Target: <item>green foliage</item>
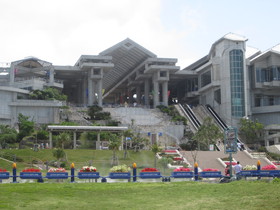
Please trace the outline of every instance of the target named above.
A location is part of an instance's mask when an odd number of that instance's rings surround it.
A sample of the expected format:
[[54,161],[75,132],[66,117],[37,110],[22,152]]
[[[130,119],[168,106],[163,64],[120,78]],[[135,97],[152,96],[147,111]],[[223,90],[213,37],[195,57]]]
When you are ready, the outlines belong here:
[[48,131],[44,130],[38,130],[36,136],[37,134],[37,139],[40,140],[47,140],[49,136],[49,135]]
[[239,134],[244,141],[248,144],[260,144],[261,139],[263,135],[264,130],[264,126],[263,124],[256,121],[255,122],[248,119],[241,118],[239,123],[240,125]]
[[280,182],[280,178],[274,178],[272,182],[272,183],[276,183],[279,184]]
[[200,127],[197,132],[192,138],[198,142],[198,145],[204,145],[204,147],[207,151],[208,149],[210,144],[215,144],[217,140],[223,138],[223,135],[218,127],[213,123],[211,118],[209,117],[208,117],[204,119],[203,123]]
[[24,115],[20,113],[18,116],[18,122],[19,132],[17,137],[18,141],[18,142],[22,140],[24,137],[29,136],[34,132],[34,129],[35,123],[32,121],[27,120],[30,118],[28,116],[24,116]]
[[93,106],[89,107],[88,111],[88,115],[90,116],[92,120],[109,120],[111,119],[110,112],[102,112],[103,109],[101,109],[103,108],[96,105]]
[[59,148],[60,149],[54,149],[53,152],[53,156],[58,160],[59,160],[65,157],[66,153],[65,154],[64,150]]
[[15,154],[11,152],[5,152],[1,151],[0,153],[0,157],[11,161],[18,162],[23,162],[23,159]]
[[11,128],[8,126],[4,125],[0,125],[0,148],[3,147],[1,148],[6,148],[9,144],[13,144],[17,142],[17,133],[15,129]]
[[157,162],[157,158],[156,154],[162,151],[162,149],[158,144],[154,144],[151,146],[151,150],[154,154],[154,159],[155,157],[154,162],[154,166],[156,169]]
[[160,106],[155,107],[161,110],[162,112],[167,114],[172,117],[172,121],[177,122],[183,122],[184,125],[187,125],[187,119],[185,117],[181,116],[180,115],[173,105],[167,107],[163,105],[158,105]]
[[30,98],[36,100],[54,100],[65,101],[67,100],[67,96],[61,93],[62,92],[57,89],[48,87],[42,90],[33,90],[30,94]]
[[60,133],[57,137],[57,146],[60,148],[64,149],[65,144],[70,144],[71,140],[71,136],[70,134],[66,132],[64,132]]

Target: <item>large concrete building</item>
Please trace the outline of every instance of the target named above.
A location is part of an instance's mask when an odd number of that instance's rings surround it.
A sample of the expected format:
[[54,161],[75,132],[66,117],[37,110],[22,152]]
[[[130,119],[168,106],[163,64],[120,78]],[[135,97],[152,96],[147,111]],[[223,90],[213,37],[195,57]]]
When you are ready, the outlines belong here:
[[[0,122],[15,125],[18,113],[29,114],[39,123],[57,122],[58,107],[63,105],[59,102],[42,102],[26,100],[29,91],[46,87],[54,87],[62,90],[68,97],[69,102],[78,106],[90,106],[96,104],[100,106],[115,104],[136,103],[145,107],[155,107],[159,105],[167,105],[174,100],[193,105],[211,105],[220,116],[228,125],[237,126],[240,118],[245,117],[258,121],[266,125],[280,124],[280,47],[276,46],[264,52],[246,45],[247,38],[233,33],[229,33],[216,41],[211,47],[207,55],[182,70],[176,64],[177,58],[159,58],[153,53],[128,38],[97,55],[81,55],[77,62],[72,66],[59,66],[33,57],[14,62],[8,67],[0,69],[0,97],[1,101],[0,116]],[[279,143],[279,139],[273,132],[273,143]]]

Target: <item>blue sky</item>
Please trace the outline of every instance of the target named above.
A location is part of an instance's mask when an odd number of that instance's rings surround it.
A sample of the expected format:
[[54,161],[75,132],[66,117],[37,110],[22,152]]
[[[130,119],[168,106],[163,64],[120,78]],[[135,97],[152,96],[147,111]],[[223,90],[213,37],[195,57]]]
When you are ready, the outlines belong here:
[[0,0],[1,11],[0,16],[1,33],[0,38],[0,64],[17,60],[32,56],[51,62],[55,65],[74,65],[81,54],[89,54],[96,55],[128,37],[154,53],[159,57],[165,57],[178,58],[178,64],[183,68],[207,54],[214,42],[229,32],[237,33],[248,38],[247,45],[255,47],[263,51],[280,43],[279,13],[280,1],[276,0],[227,0],[140,0],[59,0],[27,0],[23,1],[17,0]]

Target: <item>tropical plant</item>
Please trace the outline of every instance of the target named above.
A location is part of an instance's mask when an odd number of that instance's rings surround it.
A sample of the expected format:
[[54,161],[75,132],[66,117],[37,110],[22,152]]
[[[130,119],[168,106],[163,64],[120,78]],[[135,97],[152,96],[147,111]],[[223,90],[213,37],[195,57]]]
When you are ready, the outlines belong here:
[[223,138],[223,135],[219,128],[213,123],[211,118],[209,117],[208,117],[204,119],[203,123],[199,128],[197,132],[192,138],[198,142],[198,146],[204,145],[204,149],[207,150],[209,149],[209,145],[211,144],[215,144],[217,140]]
[[34,121],[28,121],[29,117],[24,115],[20,113],[19,112],[18,118],[18,122],[19,132],[17,137],[18,141],[18,142],[22,140],[24,137],[29,136],[34,132],[34,128],[35,124]]
[[155,157],[154,162],[154,168],[156,168],[157,162],[157,153],[158,153],[162,151],[162,149],[158,144],[154,144],[151,146],[151,150],[154,154],[154,159]]
[[119,137],[115,134],[110,134],[112,135],[108,135],[109,145],[109,149],[113,151],[112,161],[112,165],[116,165],[118,164],[118,160],[116,156],[116,152],[119,148],[121,144],[121,141]]
[[264,130],[264,126],[263,124],[258,122],[259,121],[253,121],[249,119],[245,118],[241,118],[239,124],[240,125],[239,132],[240,137],[248,144],[253,144],[260,145],[260,142],[263,135]]
[[64,149],[65,144],[70,143],[71,139],[71,135],[69,133],[63,132],[64,133],[60,133],[57,137],[57,146],[63,149]]

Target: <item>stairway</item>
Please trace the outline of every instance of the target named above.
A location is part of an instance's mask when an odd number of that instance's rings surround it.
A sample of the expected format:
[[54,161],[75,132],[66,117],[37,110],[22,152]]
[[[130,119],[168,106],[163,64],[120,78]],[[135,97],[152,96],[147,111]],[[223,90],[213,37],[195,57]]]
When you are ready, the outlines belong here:
[[[197,155],[196,157],[199,168],[203,169],[208,168],[212,168],[217,169],[223,172],[225,168],[222,163],[218,160],[218,158],[222,158],[229,157],[229,155],[222,152],[216,151],[197,151]],[[257,158],[253,158],[249,155],[247,151],[246,150],[244,151],[239,151],[235,154],[232,154],[232,158],[237,161],[240,161],[240,164],[244,167],[247,165],[257,165],[257,161],[260,160],[262,166],[269,165],[272,163],[263,157]],[[194,163],[191,151],[180,151],[183,156],[193,165]]]
[[164,145],[168,142],[172,142],[178,144],[180,139],[184,136],[184,131],[185,125],[178,125],[171,121],[170,116],[161,112],[160,110],[156,109],[149,109],[138,107],[119,107],[117,108],[103,108],[103,110],[111,113],[111,117],[116,120],[121,122],[121,124],[131,127],[133,122],[134,130],[139,130],[142,134],[147,136],[149,132],[150,133],[154,133],[158,134],[160,133],[164,134],[159,138],[159,141],[165,141],[163,142],[158,142]]

